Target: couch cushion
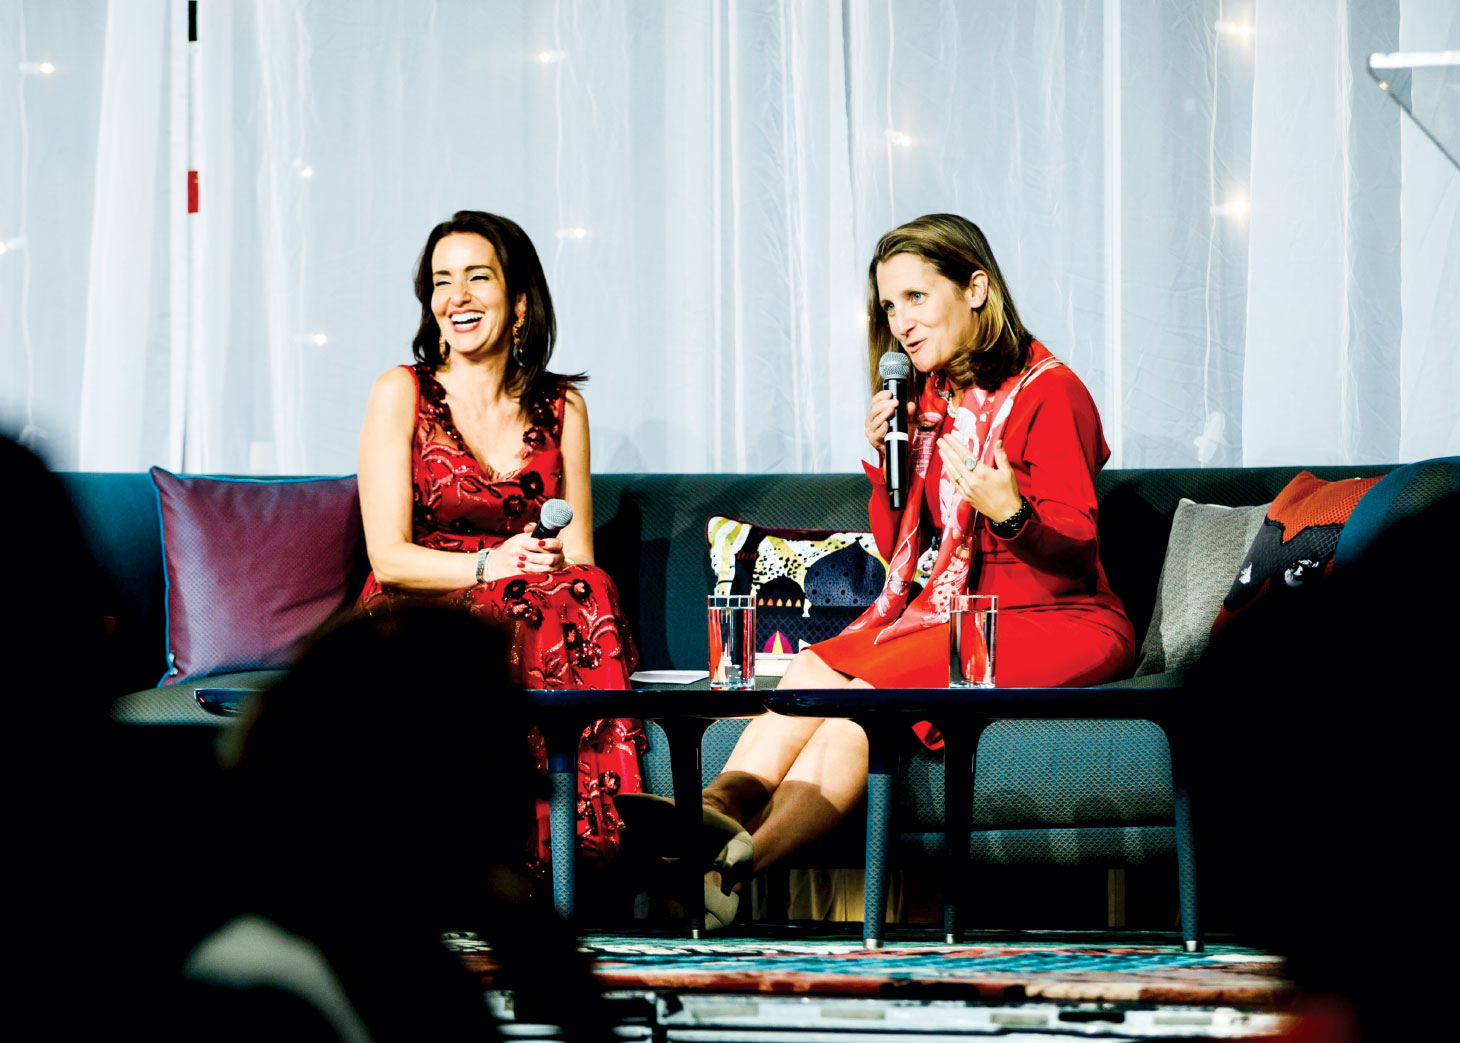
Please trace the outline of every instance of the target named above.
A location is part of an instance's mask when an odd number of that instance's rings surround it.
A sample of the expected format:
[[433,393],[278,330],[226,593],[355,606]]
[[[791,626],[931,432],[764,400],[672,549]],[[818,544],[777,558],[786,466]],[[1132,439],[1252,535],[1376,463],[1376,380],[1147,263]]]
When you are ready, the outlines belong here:
[[1238,614],[1260,598],[1290,588],[1296,588],[1330,573],[1341,530],[1362,497],[1378,482],[1378,478],[1353,478],[1327,482],[1304,470],[1290,481],[1273,501],[1244,558],[1210,630],[1214,636]]
[[160,684],[231,671],[281,668],[293,661],[305,639],[347,603],[361,526],[355,477],[272,481],[178,476],[154,466],[150,471],[157,490],[162,526],[167,594],[167,641],[169,669]]
[[1267,505],[1236,507],[1197,503],[1183,498],[1178,505],[1173,519],[1150,622],[1136,667],[1136,676],[1153,675],[1189,667],[1206,648],[1211,628],[1231,583],[1266,516]]

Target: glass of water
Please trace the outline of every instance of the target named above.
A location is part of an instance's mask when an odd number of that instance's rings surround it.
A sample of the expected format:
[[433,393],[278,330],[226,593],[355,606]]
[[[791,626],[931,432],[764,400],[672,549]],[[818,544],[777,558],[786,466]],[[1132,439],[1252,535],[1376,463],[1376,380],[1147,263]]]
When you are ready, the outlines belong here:
[[949,688],[971,688],[994,687],[997,631],[997,595],[964,594],[953,596],[950,613]]
[[708,623],[710,688],[715,689],[753,689],[755,685],[754,667],[755,647],[755,608],[753,595],[709,595],[708,600]]

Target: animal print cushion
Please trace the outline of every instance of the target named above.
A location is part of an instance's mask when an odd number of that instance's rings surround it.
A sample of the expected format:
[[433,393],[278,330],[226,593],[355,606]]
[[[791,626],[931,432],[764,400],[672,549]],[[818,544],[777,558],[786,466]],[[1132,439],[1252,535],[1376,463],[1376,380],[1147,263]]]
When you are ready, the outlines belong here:
[[1290,481],[1272,502],[1210,630],[1213,638],[1237,615],[1261,597],[1279,596],[1283,590],[1300,587],[1329,574],[1342,529],[1362,497],[1379,481],[1378,477],[1327,482],[1304,470]]
[[764,650],[782,634],[791,650],[837,635],[875,599],[884,585],[886,568],[871,533],[768,528],[746,521],[715,515],[707,521],[707,538],[717,594],[750,593],[757,599],[757,647]]

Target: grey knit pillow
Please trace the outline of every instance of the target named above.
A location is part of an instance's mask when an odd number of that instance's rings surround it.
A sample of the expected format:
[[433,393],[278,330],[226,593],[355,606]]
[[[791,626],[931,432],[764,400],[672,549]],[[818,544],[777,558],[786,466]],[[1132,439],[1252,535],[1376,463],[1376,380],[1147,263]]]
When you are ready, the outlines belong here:
[[1211,625],[1266,515],[1269,505],[1234,507],[1196,503],[1183,497],[1176,508],[1150,625],[1135,673],[1139,676],[1188,668],[1206,648]]

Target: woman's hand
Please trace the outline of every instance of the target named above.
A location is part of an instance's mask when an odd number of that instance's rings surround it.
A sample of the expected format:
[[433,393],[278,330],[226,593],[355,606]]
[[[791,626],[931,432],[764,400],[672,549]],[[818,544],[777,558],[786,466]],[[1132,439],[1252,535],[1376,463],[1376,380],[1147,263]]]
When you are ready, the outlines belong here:
[[[864,425],[864,433],[870,445],[881,454],[889,431],[889,421],[896,409],[896,401],[891,391],[883,389],[873,396],[867,419]],[[908,423],[909,427],[915,414],[916,402],[910,400],[907,404]]]
[[492,550],[486,564],[485,573],[486,579],[493,580],[524,573],[546,573],[563,568],[566,564],[561,540],[555,537],[539,539],[529,535],[536,523],[529,523],[522,532],[509,538]]
[[948,435],[938,440],[938,448],[945,473],[964,500],[992,522],[1002,522],[1013,516],[1019,509],[1023,501],[1014,472],[1000,440],[994,443],[995,468],[978,461],[971,470],[963,465],[968,449]]

